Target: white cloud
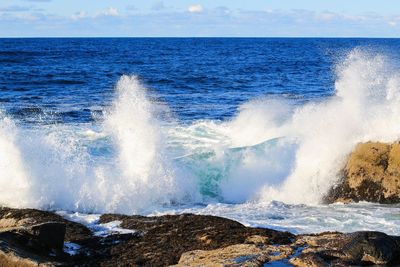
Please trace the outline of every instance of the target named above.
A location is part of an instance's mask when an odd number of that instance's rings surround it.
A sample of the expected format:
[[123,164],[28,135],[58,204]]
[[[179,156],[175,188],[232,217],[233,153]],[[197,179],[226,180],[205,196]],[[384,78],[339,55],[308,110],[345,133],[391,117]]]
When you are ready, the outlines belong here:
[[202,5],[198,4],[194,4],[196,5],[192,5],[188,7],[188,11],[191,13],[199,13],[203,12],[203,8]]
[[88,16],[87,12],[83,11],[79,11],[81,12],[78,12],[71,16],[72,19],[75,20],[83,19],[88,17]]
[[330,21],[336,18],[337,17],[335,13],[329,12],[324,12],[317,14],[316,17],[318,20],[326,21]]
[[[349,36],[360,37],[398,37],[398,28],[400,24],[400,16],[381,15],[373,13],[355,14],[338,13],[329,11],[319,12],[308,10],[257,10],[229,9],[225,7],[210,8],[197,4],[189,5],[183,10],[168,7],[168,2],[163,0],[167,8],[161,12],[143,11],[128,12],[124,13],[114,7],[92,12],[81,11],[65,16],[61,16],[38,10],[34,7],[9,6],[5,7],[0,5],[0,36],[269,36],[273,37],[280,36],[294,36],[345,37]],[[152,0],[154,4],[158,0]]]
[[119,12],[118,9],[111,7],[108,8],[102,11],[97,14],[99,16],[119,16]]

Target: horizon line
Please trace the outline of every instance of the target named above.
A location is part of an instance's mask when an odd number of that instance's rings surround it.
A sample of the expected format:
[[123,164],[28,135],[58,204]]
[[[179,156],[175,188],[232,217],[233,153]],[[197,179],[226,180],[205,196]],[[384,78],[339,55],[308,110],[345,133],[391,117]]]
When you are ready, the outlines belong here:
[[166,38],[177,39],[204,39],[208,38],[211,39],[215,38],[244,39],[254,38],[261,39],[317,39],[315,38],[322,39],[399,39],[400,37],[370,36],[4,36],[0,36],[0,39],[54,39],[65,39],[72,38],[93,39],[106,38],[113,39],[111,38],[122,39],[147,39]]

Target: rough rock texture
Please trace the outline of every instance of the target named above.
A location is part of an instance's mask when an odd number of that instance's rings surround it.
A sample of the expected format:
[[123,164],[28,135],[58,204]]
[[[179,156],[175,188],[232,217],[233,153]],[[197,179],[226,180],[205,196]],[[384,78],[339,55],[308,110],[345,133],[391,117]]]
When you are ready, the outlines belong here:
[[219,249],[213,250],[197,250],[183,253],[176,267],[193,266],[238,266],[236,267],[243,266],[250,267],[263,266],[266,262],[282,260],[288,257],[293,253],[293,249],[289,246],[275,246],[273,245],[259,246],[252,244],[239,244],[237,245],[233,245]]
[[79,262],[79,258],[73,259],[63,252],[64,241],[73,242],[78,242],[92,238],[92,233],[88,228],[78,223],[69,221],[54,213],[32,209],[13,209],[4,207],[0,209],[0,266],[45,266],[66,265],[73,261]]
[[0,231],[9,228],[25,226],[29,226],[42,223],[49,222],[57,222],[64,223],[66,227],[65,241],[69,241],[73,242],[78,240],[85,239],[91,237],[91,231],[86,227],[78,223],[72,222],[67,220],[60,216],[56,214],[51,212],[43,211],[32,209],[15,209],[3,207],[0,207]]
[[17,266],[56,265],[57,261],[65,258],[63,247],[65,232],[65,224],[57,222],[48,222],[35,225],[9,228],[0,230],[0,266]]
[[367,201],[371,202],[388,203],[393,203],[400,202],[400,143],[389,144],[376,142],[363,143],[358,144],[355,149],[350,155],[346,165],[343,171],[343,176],[340,182],[330,190],[325,199],[327,203],[338,202]]
[[140,234],[134,239],[114,246],[111,253],[115,259],[154,266],[162,266],[176,264],[183,252],[195,250],[212,250],[232,245],[245,243],[247,238],[255,235],[262,236],[267,244],[289,244],[294,235],[287,232],[281,232],[268,229],[254,228],[248,228],[237,222],[227,219],[211,216],[204,216],[189,214],[182,215],[169,215],[157,217],[128,216],[120,215],[102,215],[100,222],[105,223],[118,220],[122,222],[120,226],[124,228],[137,230]]
[[335,233],[323,233],[316,235],[300,235],[294,244],[302,253],[290,259],[290,263],[296,266],[342,266],[365,265],[398,265],[400,258],[400,238],[389,236],[383,233],[377,232],[362,231],[349,234]]
[[[291,266],[358,266],[363,265],[400,266],[400,238],[377,232],[357,232],[350,234],[331,232],[318,234],[298,235],[267,229],[245,227],[240,223],[227,219],[211,216],[203,216],[190,214],[149,217],[108,214],[101,216],[100,223],[119,221],[121,227],[136,231],[124,234],[114,233],[105,237],[93,235],[85,226],[68,221],[53,213],[27,209],[21,210],[2,208],[0,212],[0,266],[170,266],[269,266]],[[61,246],[61,241],[67,241],[63,246],[75,243],[79,249],[72,255],[65,253]]]

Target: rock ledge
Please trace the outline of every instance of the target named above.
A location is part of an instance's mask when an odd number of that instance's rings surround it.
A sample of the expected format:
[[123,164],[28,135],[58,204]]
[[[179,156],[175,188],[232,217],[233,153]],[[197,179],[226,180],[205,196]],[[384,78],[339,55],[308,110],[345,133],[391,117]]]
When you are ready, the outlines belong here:
[[[37,210],[0,208],[0,266],[171,266],[263,266],[267,263],[274,263],[286,266],[351,266],[366,265],[395,266],[400,264],[400,238],[377,232],[357,232],[349,234],[327,232],[319,234],[299,235],[267,229],[246,227],[237,222],[219,217],[188,214],[152,217],[106,214],[101,216],[100,223],[120,221],[120,226],[133,231],[124,234],[114,233],[108,236],[95,236],[86,226],[66,220],[54,213]],[[66,247],[77,247],[75,253],[67,253]],[[64,250],[60,246],[64,242]]]

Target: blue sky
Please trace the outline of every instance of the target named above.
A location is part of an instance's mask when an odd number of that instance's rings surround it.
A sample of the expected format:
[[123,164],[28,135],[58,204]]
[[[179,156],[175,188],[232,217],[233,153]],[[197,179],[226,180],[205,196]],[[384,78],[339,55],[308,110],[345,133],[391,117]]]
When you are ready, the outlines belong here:
[[400,37],[400,0],[394,0],[245,0],[205,0],[201,1],[175,0],[149,0],[145,1],[123,0],[0,0],[0,37],[73,36],[149,36],[153,37],[164,36],[240,36],[275,37],[315,36],[326,37]]

